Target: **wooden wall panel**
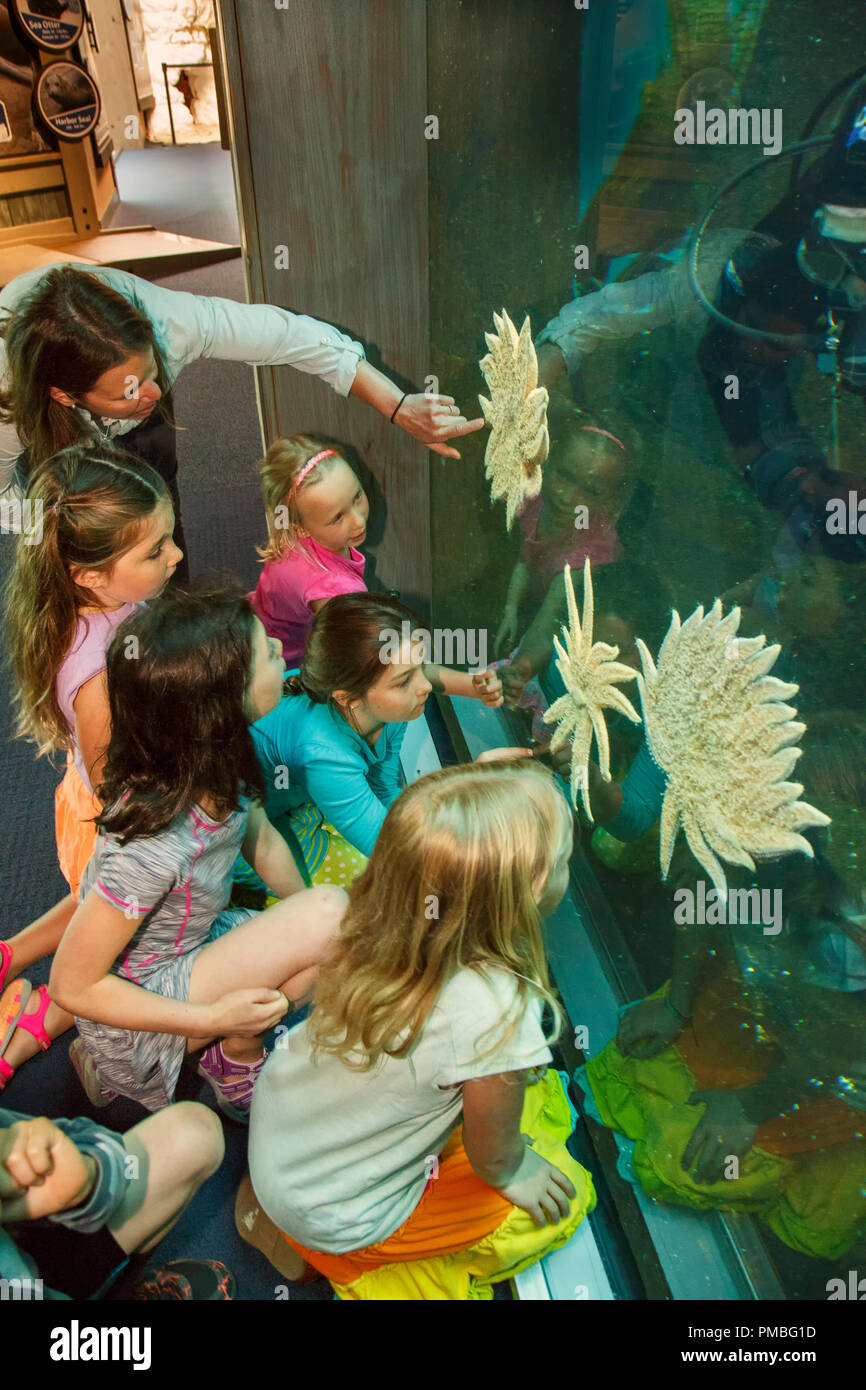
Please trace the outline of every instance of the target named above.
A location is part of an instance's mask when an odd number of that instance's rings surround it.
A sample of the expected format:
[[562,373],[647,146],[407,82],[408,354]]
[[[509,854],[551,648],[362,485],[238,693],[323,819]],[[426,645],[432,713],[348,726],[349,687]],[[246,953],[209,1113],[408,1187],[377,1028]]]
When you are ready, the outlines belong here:
[[[424,137],[426,90],[426,2],[419,0],[294,0],[287,8],[222,0],[218,6],[251,296],[324,319],[366,343],[369,358],[396,379],[422,387],[429,368],[427,289],[427,142]],[[417,603],[430,598],[428,454],[419,445],[368,407],[339,397],[319,381],[288,367],[259,373],[266,437],[318,429],[356,446],[378,484],[370,536],[375,558],[371,579]],[[289,268],[275,269],[275,247],[288,246]]]

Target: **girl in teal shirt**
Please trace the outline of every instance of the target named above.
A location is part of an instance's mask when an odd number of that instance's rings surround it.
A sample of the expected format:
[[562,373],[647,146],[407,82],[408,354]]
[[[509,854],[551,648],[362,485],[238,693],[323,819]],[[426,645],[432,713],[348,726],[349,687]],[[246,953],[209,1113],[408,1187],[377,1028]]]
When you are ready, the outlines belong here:
[[[407,723],[421,716],[431,690],[479,698],[492,707],[502,704],[501,684],[493,672],[460,673],[425,662],[422,641],[399,643],[398,660],[391,658],[397,644],[389,635],[415,631],[421,622],[403,603],[382,594],[366,592],[333,596],[316,615],[300,671],[287,677],[284,697],[272,713],[250,728],[267,784],[267,814],[291,845],[300,869],[309,880],[347,885],[364,868],[388,809],[400,792],[400,751]],[[236,881],[256,887],[264,886],[244,864],[236,867]]]

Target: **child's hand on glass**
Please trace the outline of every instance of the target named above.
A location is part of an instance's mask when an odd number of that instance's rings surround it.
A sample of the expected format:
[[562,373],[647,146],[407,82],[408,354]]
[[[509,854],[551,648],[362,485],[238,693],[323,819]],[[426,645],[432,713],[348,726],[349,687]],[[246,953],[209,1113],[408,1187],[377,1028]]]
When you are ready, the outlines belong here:
[[664,999],[656,997],[644,1000],[627,1010],[620,1021],[617,1037],[617,1046],[624,1055],[642,1059],[654,1056],[665,1049],[679,1035],[684,1025],[666,1005]]
[[485,706],[493,708],[500,707],[504,702],[502,682],[499,677],[494,671],[489,669],[473,674],[472,681],[476,696],[480,699]]
[[485,750],[475,759],[477,763],[488,762],[533,756],[532,749],[516,746],[514,747],[504,747]]
[[501,668],[501,674],[504,702],[512,707],[517,704],[525,686],[534,674],[529,658],[519,656],[507,666]]
[[528,1146],[530,1142],[529,1138],[523,1135],[527,1147],[518,1171],[510,1182],[498,1189],[506,1199],[532,1216],[536,1226],[555,1225],[567,1218],[570,1212],[570,1202],[576,1195],[573,1185],[567,1176]]
[[516,639],[518,626],[518,615],[516,606],[505,606],[501,622],[494,639],[494,649],[496,657],[499,658],[508,653],[513,646]]
[[98,1174],[95,1159],[82,1154],[70,1138],[49,1119],[41,1117],[20,1121],[0,1132],[0,1194],[4,1220],[41,1219],[80,1204],[93,1189]]
[[277,990],[265,988],[250,988],[228,992],[211,1006],[212,1031],[219,1037],[259,1037],[276,1025],[289,1009],[289,1003],[284,994]]

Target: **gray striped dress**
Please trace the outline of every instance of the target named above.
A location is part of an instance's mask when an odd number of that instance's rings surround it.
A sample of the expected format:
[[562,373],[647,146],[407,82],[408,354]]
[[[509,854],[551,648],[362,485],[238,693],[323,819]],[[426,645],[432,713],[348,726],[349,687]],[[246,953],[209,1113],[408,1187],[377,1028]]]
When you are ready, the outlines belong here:
[[[164,997],[186,1002],[194,959],[207,944],[256,914],[246,909],[229,909],[233,866],[245,834],[249,799],[240,797],[242,809],[215,823],[197,805],[181,814],[165,830],[154,836],[136,838],[122,846],[115,835],[103,833],[82,877],[79,902],[92,890],[140,924],[111,967],[111,973]],[[79,1034],[98,1067],[101,1082],[155,1112],[172,1102],[186,1047],[184,1036],[122,1029],[76,1017]]]

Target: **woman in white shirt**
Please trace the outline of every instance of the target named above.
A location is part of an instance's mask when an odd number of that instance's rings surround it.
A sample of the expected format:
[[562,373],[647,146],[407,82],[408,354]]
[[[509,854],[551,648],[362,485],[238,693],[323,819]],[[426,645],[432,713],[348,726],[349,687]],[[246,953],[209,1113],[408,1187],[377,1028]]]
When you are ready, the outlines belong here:
[[[122,445],[154,466],[168,483],[178,520],[176,443],[171,410],[171,389],[184,366],[201,358],[241,361],[258,366],[289,365],[321,377],[340,395],[353,395],[373,406],[429,448],[452,458],[460,455],[444,441],[483,427],[483,419],[467,421],[449,396],[406,393],[365,360],[363,347],[326,323],[267,304],[249,304],[164,289],[122,270],[67,265],[42,267],[15,278],[0,293],[3,340],[0,352],[0,498],[19,497],[32,470],[63,447],[91,440],[104,443],[123,435]],[[174,542],[186,550],[179,524]]]

